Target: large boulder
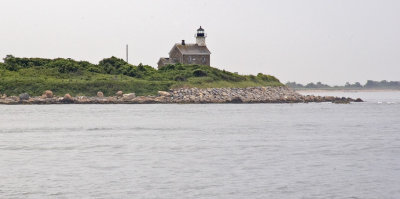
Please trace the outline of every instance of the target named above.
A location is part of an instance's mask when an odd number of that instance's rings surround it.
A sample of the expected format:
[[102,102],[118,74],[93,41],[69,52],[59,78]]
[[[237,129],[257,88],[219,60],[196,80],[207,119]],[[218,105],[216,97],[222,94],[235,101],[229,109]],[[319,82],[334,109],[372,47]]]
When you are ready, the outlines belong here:
[[62,101],[68,103],[72,103],[73,101],[73,99],[71,95],[69,94],[65,94],[64,99],[63,97]]
[[171,95],[171,93],[164,91],[158,91],[158,96],[170,97]]
[[117,97],[123,97],[123,92],[122,91],[118,91],[116,94]]
[[19,95],[19,97],[20,101],[27,100],[29,100],[30,96],[28,93],[23,93]]
[[43,97],[46,98],[53,98],[53,96],[54,96],[52,91],[51,90],[47,90],[43,93]]
[[349,104],[350,102],[351,101],[347,98],[344,97],[340,98],[339,97],[335,98],[335,100],[331,103],[340,104]]
[[80,96],[76,98],[77,103],[82,104],[86,104],[91,102],[91,101],[88,97],[84,96]]
[[123,94],[123,96],[122,100],[131,100],[135,98],[136,97],[135,93],[131,93],[127,94]]
[[97,94],[97,97],[101,98],[105,97],[104,96],[103,92],[99,91]]
[[335,101],[335,97],[331,96],[325,96],[325,101],[330,102],[331,102]]
[[364,102],[361,98],[357,98],[354,102]]

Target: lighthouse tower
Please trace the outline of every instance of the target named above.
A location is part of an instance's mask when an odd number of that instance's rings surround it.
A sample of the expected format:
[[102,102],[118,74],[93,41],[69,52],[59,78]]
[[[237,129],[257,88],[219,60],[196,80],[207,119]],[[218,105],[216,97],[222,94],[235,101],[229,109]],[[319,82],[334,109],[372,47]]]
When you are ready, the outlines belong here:
[[206,44],[205,40],[207,36],[204,31],[204,29],[200,26],[201,27],[197,30],[197,34],[195,35],[196,39],[196,44],[199,46],[206,46]]

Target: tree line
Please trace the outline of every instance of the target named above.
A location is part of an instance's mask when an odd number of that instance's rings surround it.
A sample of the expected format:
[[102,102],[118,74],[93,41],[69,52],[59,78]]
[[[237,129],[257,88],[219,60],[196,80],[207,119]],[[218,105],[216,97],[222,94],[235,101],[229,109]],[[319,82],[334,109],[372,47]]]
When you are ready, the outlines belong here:
[[369,80],[364,84],[363,85],[359,82],[352,83],[346,82],[346,84],[342,86],[331,86],[320,82],[314,83],[309,83],[305,85],[299,83],[293,82],[288,82],[285,84],[289,87],[296,89],[400,89],[400,81],[389,81],[385,80],[379,81]]

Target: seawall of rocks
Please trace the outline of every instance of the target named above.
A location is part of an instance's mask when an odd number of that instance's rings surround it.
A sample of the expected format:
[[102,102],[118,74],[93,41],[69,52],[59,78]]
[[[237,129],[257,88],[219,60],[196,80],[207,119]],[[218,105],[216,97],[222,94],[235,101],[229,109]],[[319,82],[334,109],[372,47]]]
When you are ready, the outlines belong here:
[[167,91],[159,91],[157,96],[137,96],[133,93],[125,94],[121,91],[118,91],[115,96],[105,97],[102,92],[98,92],[96,97],[91,97],[81,96],[73,97],[67,93],[64,97],[54,96],[51,91],[45,91],[42,96],[36,97],[30,97],[28,93],[24,93],[19,96],[12,96],[8,97],[4,95],[0,95],[0,104],[85,104],[152,104],[156,103],[165,104],[179,103],[184,104],[219,103],[298,103],[321,102],[346,103],[355,102],[362,102],[362,99],[356,99],[327,96],[323,97],[319,96],[304,96],[286,87],[282,86],[283,87],[262,87],[240,88],[211,88],[207,89],[189,88],[184,88]]

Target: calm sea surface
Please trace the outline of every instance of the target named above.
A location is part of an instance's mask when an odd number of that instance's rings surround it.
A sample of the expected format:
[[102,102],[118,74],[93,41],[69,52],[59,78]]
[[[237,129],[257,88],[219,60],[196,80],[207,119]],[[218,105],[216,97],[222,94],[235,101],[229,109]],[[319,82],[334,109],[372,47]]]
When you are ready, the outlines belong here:
[[146,198],[255,198],[290,199],[307,198],[400,199],[400,92],[375,92],[345,93],[335,92],[321,95],[361,97],[368,102],[347,105],[326,103],[316,104],[263,104],[181,105],[56,105],[0,106],[0,198]]

